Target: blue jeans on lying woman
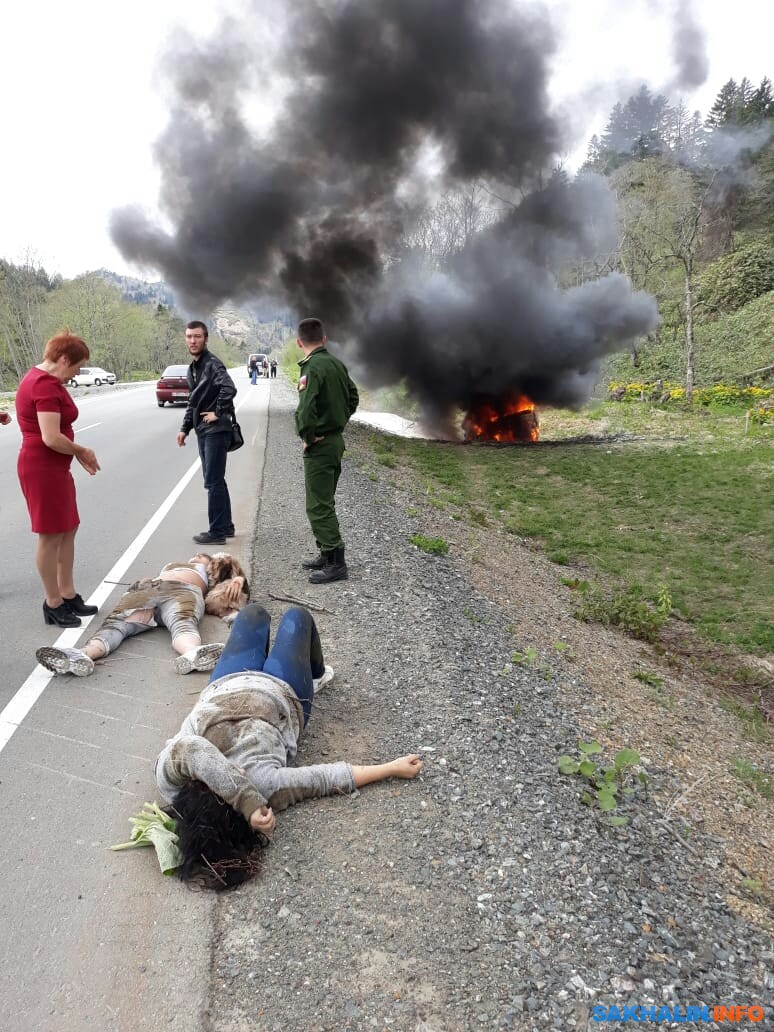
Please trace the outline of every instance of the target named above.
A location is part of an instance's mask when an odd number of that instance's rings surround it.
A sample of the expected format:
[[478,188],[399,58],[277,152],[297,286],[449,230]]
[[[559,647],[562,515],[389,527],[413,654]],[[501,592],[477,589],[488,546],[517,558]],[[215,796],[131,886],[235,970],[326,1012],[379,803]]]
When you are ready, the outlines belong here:
[[263,607],[257,604],[250,604],[240,611],[232,626],[228,641],[211,675],[210,683],[227,675],[249,671],[264,672],[285,681],[292,688],[302,705],[305,726],[309,719],[314,693],[313,680],[321,677],[326,669],[320,639],[312,614],[304,608],[294,607],[286,611],[280,619],[273,646],[269,649],[271,616]]

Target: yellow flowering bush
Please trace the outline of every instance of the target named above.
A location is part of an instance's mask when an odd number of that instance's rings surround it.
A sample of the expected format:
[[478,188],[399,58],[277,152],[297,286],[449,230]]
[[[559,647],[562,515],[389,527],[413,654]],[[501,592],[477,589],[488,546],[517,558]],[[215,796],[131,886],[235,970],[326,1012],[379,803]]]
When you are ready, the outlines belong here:
[[774,407],[768,407],[758,406],[750,411],[751,418],[760,423],[770,424],[774,424]]
[[[772,410],[767,403],[774,402],[774,389],[757,386],[742,387],[738,385],[715,384],[711,386],[695,387],[693,394],[694,403],[705,405],[728,406],[748,406],[755,409],[757,419],[759,410],[764,413],[760,420],[769,422],[772,417]],[[665,381],[655,382],[611,382],[608,387],[609,396],[614,400],[627,401],[638,401],[645,400],[667,402],[679,402],[685,399],[685,389],[681,384]]]

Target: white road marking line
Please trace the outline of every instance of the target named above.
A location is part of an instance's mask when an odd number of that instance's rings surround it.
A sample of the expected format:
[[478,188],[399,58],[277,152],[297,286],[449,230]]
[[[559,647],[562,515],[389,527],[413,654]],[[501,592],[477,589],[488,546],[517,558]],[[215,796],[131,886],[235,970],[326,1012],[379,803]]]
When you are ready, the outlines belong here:
[[91,424],[84,427],[80,427],[75,430],[76,434],[102,425],[100,421],[100,423]]
[[[86,602],[101,607],[114,589],[113,581],[120,581],[128,569],[163,521],[200,467],[200,460],[197,458],[127,549],[110,570]],[[55,675],[38,664],[0,713],[0,753],[4,748]],[[83,618],[81,626],[64,630],[54,644],[58,648],[74,647],[83,632],[95,617]],[[249,399],[248,395],[236,409],[237,413]]]

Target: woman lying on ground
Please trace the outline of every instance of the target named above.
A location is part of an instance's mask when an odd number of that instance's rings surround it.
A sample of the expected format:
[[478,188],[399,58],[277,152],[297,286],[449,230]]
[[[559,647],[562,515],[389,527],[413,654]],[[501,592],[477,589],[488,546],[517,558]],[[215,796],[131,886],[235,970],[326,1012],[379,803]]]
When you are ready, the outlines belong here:
[[205,612],[219,617],[230,624],[249,599],[249,585],[239,561],[227,553],[197,553],[187,563],[175,562],[165,565],[157,577],[138,580],[122,596],[100,629],[79,649],[45,646],[37,649],[36,658],[41,665],[57,674],[90,675],[94,669],[94,662],[115,651],[125,639],[163,624],[171,632],[173,649],[179,654],[174,665],[177,673],[186,674],[194,670],[212,670],[224,648],[223,643],[202,644],[198,625]]
[[288,768],[287,762],[296,756],[298,742],[310,715],[314,694],[333,678],[333,670],[325,665],[317,629],[309,610],[290,608],[281,619],[273,646],[269,652],[270,616],[264,608],[253,603],[240,612],[233,625],[231,635],[207,686],[176,736],[168,741],[156,763],[156,780],[162,796],[172,803],[168,811],[175,817],[183,861],[178,873],[185,880],[194,875],[208,886],[217,889],[242,882],[257,872],[256,849],[262,844],[257,832],[270,837],[276,825],[275,812],[304,799],[348,793],[369,783],[393,777],[412,779],[423,769],[418,755],[407,755],[384,764],[357,766],[344,762]]

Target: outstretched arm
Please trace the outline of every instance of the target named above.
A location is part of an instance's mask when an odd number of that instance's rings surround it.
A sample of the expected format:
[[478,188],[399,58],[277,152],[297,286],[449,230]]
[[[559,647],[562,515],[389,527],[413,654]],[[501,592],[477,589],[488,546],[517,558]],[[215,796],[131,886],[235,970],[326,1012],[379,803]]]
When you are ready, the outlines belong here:
[[404,779],[413,779],[421,772],[423,764],[418,754],[410,754],[386,763],[360,766],[352,765],[352,770],[355,786],[359,788],[367,784],[385,780],[391,777],[396,777]]
[[[411,754],[383,764],[356,766],[342,762],[338,763],[286,768],[279,767],[273,772],[274,786],[273,791],[268,792],[271,809],[259,808],[251,815],[250,823],[256,829],[270,833],[274,826],[274,813],[305,799],[316,798],[339,793],[347,793],[356,788],[392,777],[412,779],[422,771],[422,761],[418,755]],[[272,822],[267,832],[264,823],[268,821]]]

